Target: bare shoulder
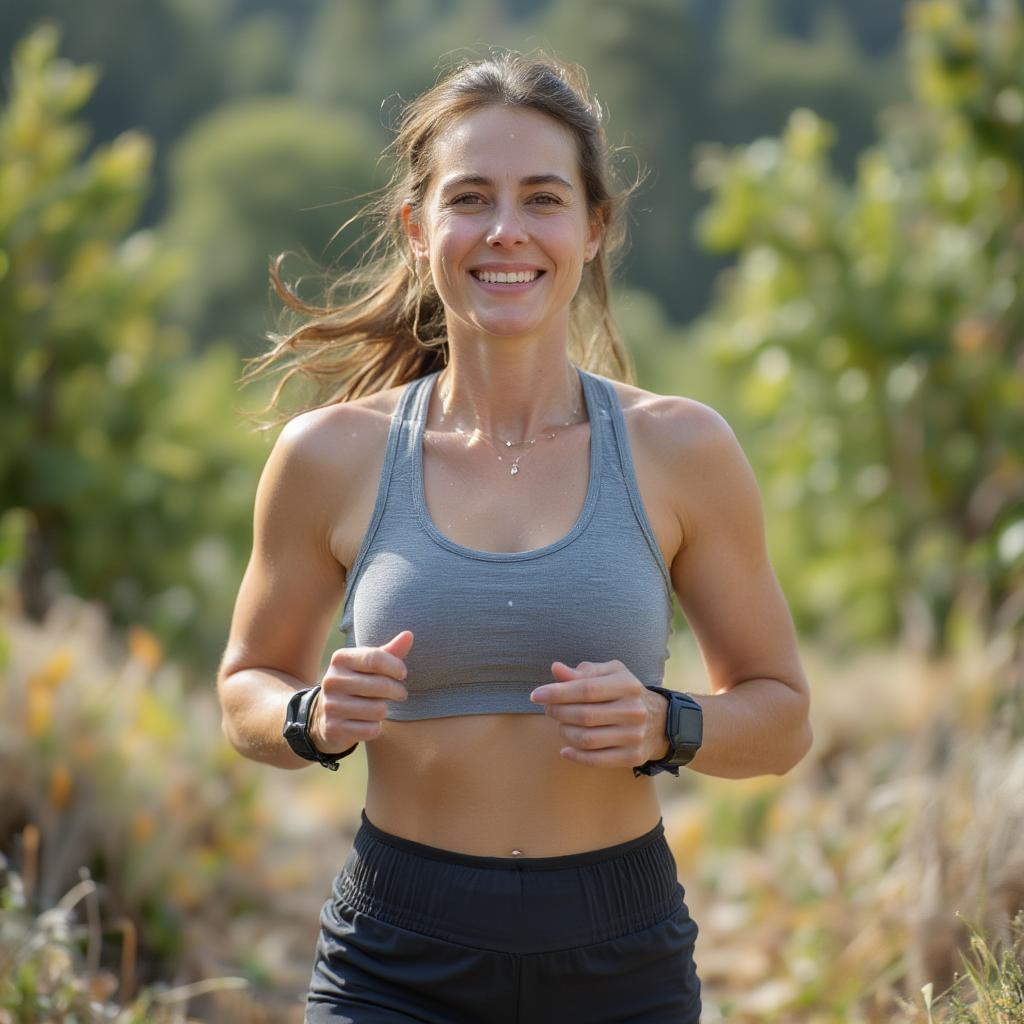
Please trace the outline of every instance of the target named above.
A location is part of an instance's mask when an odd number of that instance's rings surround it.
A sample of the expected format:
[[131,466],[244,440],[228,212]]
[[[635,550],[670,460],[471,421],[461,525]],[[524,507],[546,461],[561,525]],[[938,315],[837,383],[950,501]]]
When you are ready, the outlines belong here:
[[[263,504],[276,510],[282,522],[303,522],[318,547],[346,571],[353,560],[371,516],[386,452],[386,442],[394,410],[405,386],[399,385],[366,396],[300,413],[287,422],[278,437],[259,484]],[[257,496],[257,512],[262,500]]]
[[291,475],[307,478],[310,483],[318,481],[325,490],[333,491],[341,481],[349,485],[358,484],[362,473],[374,460],[377,448],[382,448],[388,432],[392,413],[402,390],[402,385],[356,399],[309,410],[296,415],[284,425],[275,444],[275,455],[281,469]]
[[701,509],[712,507],[708,499],[715,493],[732,490],[749,483],[752,475],[747,460],[734,431],[724,416],[707,404],[685,396],[661,394],[619,381],[612,381],[621,404],[638,466],[645,463],[663,484],[665,497],[677,515],[685,543],[696,531]]
[[674,448],[677,454],[735,435],[724,417],[707,404],[684,396],[659,394],[624,382],[612,380],[631,431],[634,426],[644,437],[659,442],[662,449]]

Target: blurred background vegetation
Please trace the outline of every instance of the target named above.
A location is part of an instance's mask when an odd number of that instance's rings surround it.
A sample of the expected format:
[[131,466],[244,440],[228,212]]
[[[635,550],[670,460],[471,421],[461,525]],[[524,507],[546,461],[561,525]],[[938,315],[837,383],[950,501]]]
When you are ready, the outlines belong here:
[[[389,171],[379,159],[399,105],[435,80],[440,61],[501,46],[554,51],[587,66],[627,172],[638,164],[651,172],[632,209],[631,244],[614,304],[644,387],[704,400],[728,418],[750,458],[764,493],[770,553],[799,627],[815,697],[815,750],[792,776],[727,783],[697,776],[663,790],[666,823],[702,936],[707,1021],[926,1021],[925,985],[937,1020],[1023,1023],[1024,863],[1024,9],[1018,0],[833,0],[387,0],[162,0],[81,5],[53,0],[8,0],[0,10],[0,665],[4,698],[0,743],[0,1020],[298,1020],[318,910],[361,805],[366,766],[354,757],[345,778],[276,772],[243,761],[223,744],[211,685],[250,542],[254,484],[272,439],[255,434],[241,414],[259,401],[236,386],[244,358],[261,351],[279,313],[268,294],[267,259],[286,249],[289,280],[355,259],[337,228]],[[681,614],[676,615],[674,685],[693,689],[703,670]]]

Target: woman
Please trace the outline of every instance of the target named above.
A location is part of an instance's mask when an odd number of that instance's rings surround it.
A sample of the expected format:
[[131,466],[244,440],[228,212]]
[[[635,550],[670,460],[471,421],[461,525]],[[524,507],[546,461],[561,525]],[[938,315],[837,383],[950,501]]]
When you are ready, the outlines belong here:
[[[700,986],[693,957],[696,935],[664,831],[653,774],[685,764],[707,774],[733,778],[788,771],[809,749],[808,692],[788,609],[767,558],[757,485],[733,433],[718,413],[693,400],[654,394],[597,371],[630,376],[607,306],[608,260],[620,243],[624,190],[614,192],[600,111],[579,68],[510,53],[457,68],[405,109],[395,145],[399,169],[382,203],[376,261],[347,281],[354,295],[340,305],[314,310],[275,282],[290,304],[314,316],[262,361],[335,387],[318,406],[289,420],[269,458],[257,492],[253,554],[241,587],[218,683],[226,735],[243,755],[286,768],[337,762],[365,742],[369,781],[360,829],[324,910],[305,1015],[308,1022],[549,1022],[691,1024],[700,1018]],[[711,694],[697,699],[661,687],[674,591],[697,637],[708,669]],[[347,639],[321,677],[318,661],[339,603]],[[585,345],[582,325],[589,310],[593,333]]]

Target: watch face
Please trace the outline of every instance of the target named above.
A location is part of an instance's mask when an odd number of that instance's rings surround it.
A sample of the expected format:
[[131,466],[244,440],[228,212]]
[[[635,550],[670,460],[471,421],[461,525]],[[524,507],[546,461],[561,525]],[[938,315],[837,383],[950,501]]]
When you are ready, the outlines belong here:
[[296,722],[292,722],[287,724],[285,731],[285,737],[298,737],[303,735],[303,729],[301,724]]
[[676,698],[672,703],[673,712],[670,729],[670,739],[677,752],[692,757],[701,744],[702,740],[702,712],[699,707],[694,707],[689,700]]

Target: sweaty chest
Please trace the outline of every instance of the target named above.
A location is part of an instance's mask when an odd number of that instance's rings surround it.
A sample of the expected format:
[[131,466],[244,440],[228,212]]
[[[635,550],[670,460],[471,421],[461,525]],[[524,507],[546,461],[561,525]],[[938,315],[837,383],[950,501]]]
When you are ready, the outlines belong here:
[[[422,494],[425,518],[437,531],[460,547],[499,553],[530,551],[553,543],[571,531],[586,506],[589,487],[590,464],[586,425],[581,425],[538,448],[515,454],[508,450],[496,452],[481,443],[468,450],[451,443],[451,439],[426,436],[423,449]],[[510,466],[516,466],[517,474],[510,473]]]

